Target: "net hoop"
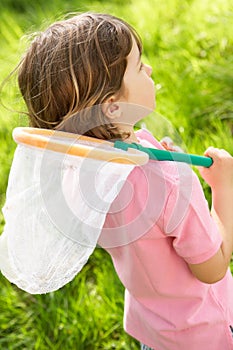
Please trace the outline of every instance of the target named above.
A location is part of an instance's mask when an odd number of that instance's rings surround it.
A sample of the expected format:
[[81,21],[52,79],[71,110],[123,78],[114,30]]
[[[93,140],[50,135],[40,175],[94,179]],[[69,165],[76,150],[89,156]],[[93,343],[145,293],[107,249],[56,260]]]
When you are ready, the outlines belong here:
[[138,150],[130,148],[126,151],[114,148],[114,143],[108,141],[82,135],[65,132],[61,131],[28,127],[18,127],[13,130],[13,138],[16,143],[34,147],[42,149],[54,151],[60,153],[87,158],[91,158],[100,160],[126,164],[133,164],[142,165],[147,163],[149,159],[147,154]]

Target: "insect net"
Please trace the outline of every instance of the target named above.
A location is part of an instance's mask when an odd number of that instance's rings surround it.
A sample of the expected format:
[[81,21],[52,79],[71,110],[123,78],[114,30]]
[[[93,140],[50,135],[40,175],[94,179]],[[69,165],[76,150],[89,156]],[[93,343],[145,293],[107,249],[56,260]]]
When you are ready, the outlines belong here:
[[120,191],[128,175],[134,168],[135,164],[123,164],[103,161],[64,154],[44,149],[22,145],[18,145],[15,152],[9,178],[5,204],[3,210],[5,225],[3,233],[0,237],[0,268],[3,275],[11,282],[15,284],[21,289],[33,294],[41,294],[57,290],[72,280],[85,264],[95,248],[111,204]]

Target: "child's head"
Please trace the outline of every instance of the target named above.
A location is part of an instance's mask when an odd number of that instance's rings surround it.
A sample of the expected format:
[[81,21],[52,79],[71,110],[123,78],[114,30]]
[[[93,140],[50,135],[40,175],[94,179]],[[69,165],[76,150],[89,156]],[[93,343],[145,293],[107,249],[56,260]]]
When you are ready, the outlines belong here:
[[[86,116],[78,113],[83,110],[93,106],[102,104],[113,95],[124,94],[123,78],[127,64],[127,58],[135,41],[141,54],[141,41],[132,27],[123,21],[110,15],[90,13],[85,13],[63,21],[56,22],[34,39],[20,65],[18,80],[20,89],[27,105],[31,126],[43,128],[59,128],[72,132],[83,133]],[[106,116],[102,113],[96,113],[94,117],[99,119],[96,123],[97,127],[87,131],[85,129],[85,134],[108,139],[122,136],[114,125],[106,121]],[[78,116],[72,123],[72,130],[67,130],[66,126],[74,115]]]

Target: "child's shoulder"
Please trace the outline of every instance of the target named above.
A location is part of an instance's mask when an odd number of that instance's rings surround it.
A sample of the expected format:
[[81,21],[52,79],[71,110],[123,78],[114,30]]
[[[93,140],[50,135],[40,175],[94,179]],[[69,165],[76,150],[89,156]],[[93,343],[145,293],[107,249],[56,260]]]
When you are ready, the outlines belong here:
[[[161,176],[165,179],[169,181],[169,179],[173,182],[174,179],[180,171],[180,167],[185,168],[187,167],[186,164],[179,164],[174,162],[168,161],[163,161],[149,160],[149,162],[143,166],[143,170],[147,172],[151,172],[156,176],[160,175]],[[139,129],[141,130],[136,131],[136,136],[140,144],[145,147],[160,149],[164,149],[164,148],[161,143],[157,140],[149,130],[145,128]]]
[[[192,169],[188,164],[176,162],[166,161],[160,161],[150,160],[148,163],[141,167],[141,172],[139,168],[133,175],[138,178],[146,175],[148,182],[156,183],[160,178],[166,185],[167,189],[174,190],[174,187],[180,187],[181,184],[191,184],[196,187],[196,186],[200,187],[199,180],[197,176]],[[151,147],[160,149],[164,149],[160,142],[156,139],[150,131],[145,128],[136,131],[136,136],[141,145],[147,147]]]
[[144,128],[137,130],[136,132],[136,136],[139,142],[148,147],[152,147],[151,146],[156,148],[163,149],[162,145],[160,143],[153,135],[148,129]]

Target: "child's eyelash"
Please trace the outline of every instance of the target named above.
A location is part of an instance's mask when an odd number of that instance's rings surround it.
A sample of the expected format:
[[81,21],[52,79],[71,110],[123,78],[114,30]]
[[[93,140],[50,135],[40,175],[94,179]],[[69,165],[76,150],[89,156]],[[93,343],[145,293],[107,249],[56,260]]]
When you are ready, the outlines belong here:
[[144,66],[144,64],[142,62],[140,65],[140,71]]

